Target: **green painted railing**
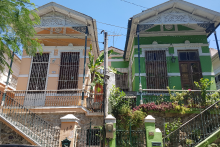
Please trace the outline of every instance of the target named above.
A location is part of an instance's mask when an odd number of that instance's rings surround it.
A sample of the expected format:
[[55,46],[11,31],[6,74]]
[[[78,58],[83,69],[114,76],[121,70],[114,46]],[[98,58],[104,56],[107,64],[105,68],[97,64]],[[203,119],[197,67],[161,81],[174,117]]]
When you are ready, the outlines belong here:
[[186,147],[194,147],[219,129],[220,123],[220,101],[218,101],[216,102],[207,108],[199,114],[193,118],[191,119],[176,130],[165,137],[164,136],[163,142],[164,140],[164,146],[169,147],[179,147],[177,146]]
[[176,92],[177,93],[183,93],[184,91],[185,95],[183,96],[183,100],[179,100],[179,102],[178,102],[181,106],[182,104],[186,105],[190,105],[191,108],[202,106],[209,106],[219,100],[220,93],[218,92],[220,91],[215,91],[207,90],[204,99],[204,96],[201,90],[171,90],[169,95],[169,91],[166,89],[144,89],[142,94],[143,96],[143,102],[146,103],[152,103],[160,104],[164,102],[173,102],[170,96],[170,94],[173,96],[177,96]]
[[[48,122],[44,120],[40,117],[16,101],[8,95],[6,95],[4,104],[1,109],[0,114],[3,117],[7,120],[13,125],[17,127],[21,130],[27,135],[40,144],[44,147],[58,147],[59,145],[59,138],[60,132],[59,128],[56,128]],[[1,92],[0,96],[1,98],[3,94]]]
[[128,131],[130,130],[117,130],[116,133],[116,146],[119,147],[139,147],[146,146],[146,139],[145,130],[134,130]]
[[145,146],[146,147],[146,131],[143,127],[143,129],[133,130],[131,128],[131,123],[129,123],[129,130],[124,130],[116,129],[116,146],[119,147],[141,147]]

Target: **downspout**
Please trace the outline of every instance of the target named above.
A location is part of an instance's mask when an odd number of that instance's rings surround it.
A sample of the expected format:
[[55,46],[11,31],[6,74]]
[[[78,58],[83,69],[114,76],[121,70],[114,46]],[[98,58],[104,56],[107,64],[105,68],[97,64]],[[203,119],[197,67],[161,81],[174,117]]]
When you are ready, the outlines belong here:
[[83,106],[84,101],[85,87],[85,73],[86,59],[87,43],[88,29],[88,28],[86,25],[85,41],[85,45],[84,58],[84,63],[83,76],[83,81],[82,94],[82,100],[81,105]]
[[12,53],[12,57],[10,65],[10,68],[8,74],[5,88],[2,100],[1,106],[4,106],[4,104],[6,93],[8,87],[10,75],[11,74],[11,70],[13,62],[14,56],[14,50]]
[[139,25],[137,25],[137,31],[138,45],[138,62],[139,66],[138,64],[139,68],[139,86],[140,100],[140,104],[143,104],[142,91],[141,77],[140,72],[141,72],[140,65],[140,51],[139,38]]
[[219,61],[220,59],[220,53],[218,41],[216,33],[216,30],[214,33],[215,38],[218,51],[219,57]]

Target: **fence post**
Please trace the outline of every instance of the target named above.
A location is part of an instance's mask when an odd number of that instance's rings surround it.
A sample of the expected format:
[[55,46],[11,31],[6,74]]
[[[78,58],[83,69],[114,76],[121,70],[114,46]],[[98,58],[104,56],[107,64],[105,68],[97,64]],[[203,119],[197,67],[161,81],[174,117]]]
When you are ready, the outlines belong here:
[[145,122],[146,136],[146,141],[147,147],[161,147],[163,146],[162,137],[162,133],[159,128],[156,128],[155,130],[155,118],[150,115],[149,115],[145,118]]
[[77,135],[76,131],[76,127],[78,123],[79,119],[72,114],[69,114],[65,116],[60,118],[61,120],[60,138],[59,139],[59,147],[62,147],[62,143],[61,142],[65,139],[67,139],[71,141],[70,146],[74,146],[76,142],[75,138],[78,138],[74,135]]
[[[116,118],[114,117],[110,114],[105,118],[105,124],[109,123],[107,124],[112,123],[113,125],[113,138],[111,139],[109,139],[109,147],[116,147]],[[107,134],[109,130],[105,129],[106,132],[105,133]]]

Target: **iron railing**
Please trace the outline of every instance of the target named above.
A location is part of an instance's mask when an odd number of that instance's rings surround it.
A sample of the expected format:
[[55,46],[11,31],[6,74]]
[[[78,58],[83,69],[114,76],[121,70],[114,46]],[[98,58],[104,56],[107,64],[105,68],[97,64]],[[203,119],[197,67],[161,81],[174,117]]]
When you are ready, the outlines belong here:
[[[1,109],[0,114],[1,116],[7,120],[13,125],[17,127],[25,133],[44,147],[58,147],[59,145],[59,137],[60,133],[58,128],[56,128],[48,122],[44,120],[40,117],[16,101],[8,95],[6,95],[5,98],[4,104]],[[3,94],[1,92],[1,98]]]
[[151,103],[160,104],[166,102],[172,102],[170,95],[171,93],[171,95],[175,96],[177,95],[176,92],[181,93],[185,92],[186,94],[183,100],[178,101],[178,104],[182,105],[183,104],[193,108],[197,108],[203,106],[202,109],[205,106],[209,106],[219,100],[220,92],[220,91],[208,90],[206,92],[205,99],[202,95],[202,91],[200,90],[171,90],[169,95],[169,91],[167,89],[143,89],[143,94],[142,92],[143,98],[143,102],[146,103]]
[[75,146],[73,147],[100,147],[102,146],[102,142],[104,141],[103,137],[104,133],[104,129],[102,129],[94,127],[92,129],[92,122],[91,120],[88,127],[86,126],[89,124],[84,124],[83,128],[77,127],[76,128],[74,141],[75,140],[74,144]]
[[195,146],[204,140],[212,134],[219,129],[220,123],[219,125],[220,119],[220,101],[218,101],[216,102],[207,108],[199,114],[193,118],[191,119],[180,127],[165,137],[163,138],[164,146],[169,147],[176,147],[180,146],[185,147],[193,147]]
[[146,147],[146,134],[145,130],[116,130],[116,146],[119,147],[144,147],[144,146]]
[[137,129],[133,130],[132,127],[132,125],[130,121],[129,124],[129,128],[127,129],[119,129],[121,128],[116,129],[116,146],[119,147],[146,147],[146,131],[144,127],[141,127]]
[[81,106],[88,108],[90,111],[97,112],[103,112],[103,95],[102,93],[98,93],[94,94],[87,92],[85,92],[86,98],[85,96],[86,102],[85,100],[82,106],[82,102],[82,90],[76,89],[72,89],[70,90],[37,90],[19,91],[21,90],[13,91],[7,91],[6,95],[10,96],[13,99],[18,103],[26,108],[33,109],[31,108],[45,107],[49,107],[68,106]]

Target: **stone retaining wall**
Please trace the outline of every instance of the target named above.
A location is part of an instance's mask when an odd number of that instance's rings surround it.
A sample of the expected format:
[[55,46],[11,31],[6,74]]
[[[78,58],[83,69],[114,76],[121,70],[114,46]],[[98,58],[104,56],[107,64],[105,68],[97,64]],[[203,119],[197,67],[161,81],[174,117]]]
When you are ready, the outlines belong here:
[[181,118],[182,125],[183,124],[191,119],[197,115],[198,114],[187,114],[173,113],[157,112],[149,112],[148,115],[152,115],[155,119],[155,124],[157,129],[158,127],[162,132],[163,136],[165,135],[164,131],[165,131],[164,125],[166,122],[170,122],[170,123],[174,122],[174,118],[175,119]]
[[31,145],[30,143],[25,140],[25,139],[14,131],[2,122],[0,120],[0,145],[3,144],[12,144],[27,145]]

